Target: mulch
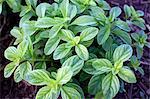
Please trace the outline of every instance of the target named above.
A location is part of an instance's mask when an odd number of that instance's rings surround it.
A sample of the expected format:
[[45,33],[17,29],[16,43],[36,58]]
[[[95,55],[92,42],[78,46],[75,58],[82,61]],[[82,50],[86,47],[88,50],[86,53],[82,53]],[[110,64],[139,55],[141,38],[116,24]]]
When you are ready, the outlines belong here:
[[[12,26],[17,26],[18,22],[19,22],[19,18],[18,14],[14,14],[9,11],[10,12],[4,15],[0,15],[0,99],[25,99],[23,98],[30,99],[34,99],[38,88],[36,86],[32,86],[27,83],[24,81],[23,81],[19,83],[15,83],[13,79],[13,76],[7,79],[6,80],[3,76],[3,70],[5,66],[8,62],[9,61],[4,58],[4,50],[13,43],[14,39],[10,34],[10,30],[14,27]],[[145,75],[143,76],[138,72],[136,72],[135,71],[138,82],[135,84],[126,84],[125,86],[126,92],[120,93],[114,98],[117,99],[149,99],[150,97],[150,49],[149,49],[145,47],[144,50],[144,54],[141,61],[141,65],[140,66],[144,69]],[[144,18],[146,21],[147,30],[145,31],[148,35],[148,40],[150,43],[150,0],[105,0],[108,1],[110,5],[114,6],[118,6],[123,7],[124,4],[133,5],[136,9],[141,10],[143,10],[145,14],[144,17]],[[39,0],[41,2],[45,0]],[[52,0],[49,0],[49,2],[52,2]]]

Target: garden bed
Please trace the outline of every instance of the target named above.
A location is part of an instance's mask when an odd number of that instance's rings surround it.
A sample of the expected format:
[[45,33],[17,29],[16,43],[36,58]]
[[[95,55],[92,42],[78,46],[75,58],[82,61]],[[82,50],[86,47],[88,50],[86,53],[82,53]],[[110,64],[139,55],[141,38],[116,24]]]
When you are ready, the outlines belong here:
[[[8,60],[4,58],[4,52],[7,47],[13,44],[14,40],[14,38],[10,35],[10,31],[13,27],[19,23],[19,18],[18,14],[14,14],[9,11],[8,13],[4,15],[0,15],[0,99],[24,99],[22,98],[34,99],[39,87],[30,85],[30,84],[25,81],[20,81],[22,82],[16,83],[14,81],[13,76],[7,79],[3,77],[4,69],[4,68],[9,62]],[[125,87],[126,92],[119,93],[115,98],[116,99],[140,99],[140,98],[144,99],[148,99],[150,96],[150,53],[150,49],[146,47],[144,47],[144,54],[141,59],[141,65],[139,65],[143,68],[144,72],[144,75],[142,75],[137,71],[135,74],[137,78],[137,83],[133,84],[126,84]],[[144,17],[144,18],[146,22],[146,28],[145,32],[148,36],[148,42],[150,42],[150,1],[148,0],[147,1],[143,0],[124,0],[124,2],[121,1],[123,0],[108,0],[109,4],[113,6],[117,6],[121,7],[125,4],[133,5],[136,8],[134,9],[143,10],[145,14]],[[84,94],[86,98],[86,95],[89,96],[88,94]],[[44,1],[45,0],[40,0],[40,2]],[[49,1],[50,3],[53,1]],[[80,87],[84,87],[84,84],[83,86]],[[11,10],[9,9],[8,9],[6,10]]]

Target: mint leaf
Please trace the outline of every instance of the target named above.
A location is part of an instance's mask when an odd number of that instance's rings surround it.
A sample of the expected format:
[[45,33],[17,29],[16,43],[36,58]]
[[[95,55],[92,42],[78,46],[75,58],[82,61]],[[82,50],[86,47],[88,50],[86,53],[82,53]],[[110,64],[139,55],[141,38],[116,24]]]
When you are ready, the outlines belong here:
[[80,37],[81,41],[87,41],[93,39],[98,33],[98,29],[94,27],[90,27],[85,29],[81,32]]
[[65,61],[62,65],[62,66],[66,66],[71,67],[71,68],[73,71],[73,75],[76,75],[82,68],[84,64],[84,60],[81,60],[77,55],[73,55],[75,56],[72,56]]
[[27,75],[26,76],[25,80],[29,82],[30,84],[35,85],[45,85],[49,84],[52,80],[49,76],[46,71],[38,69],[37,70],[29,71]]
[[131,46],[126,44],[122,44],[124,45],[121,45],[115,49],[114,53],[113,54],[113,58],[114,62],[121,61],[119,62],[124,62],[128,60],[132,55],[132,53],[133,51]]
[[119,80],[117,76],[115,75],[113,75],[110,73],[106,75],[102,81],[102,89],[103,93],[106,97],[107,98],[112,98],[118,93],[120,86]]
[[54,52],[53,56],[54,60],[62,59],[63,58],[71,51],[71,47],[67,47],[66,44],[66,43],[59,45]]
[[94,17],[86,15],[82,15],[84,16],[81,16],[75,19],[71,24],[74,25],[84,26],[96,24],[97,23],[95,19],[94,18]]
[[73,76],[73,72],[70,67],[66,66],[59,68],[56,75],[56,79],[57,83],[62,85],[65,84],[69,81],[70,81],[71,77]]
[[61,89],[61,97],[64,99],[71,99],[69,98],[77,99],[81,99],[81,96],[79,92],[75,89],[71,87],[63,86]]
[[129,83],[136,83],[136,78],[133,72],[129,69],[122,67],[124,68],[121,68],[118,74],[119,77],[125,81]]
[[80,44],[79,43],[76,47],[75,45],[75,51],[80,58],[84,60],[88,60],[89,56],[88,50],[87,49],[84,45]]
[[95,69],[99,71],[99,75],[100,74],[107,72],[110,72],[112,67],[113,67],[111,62],[109,60],[105,59],[99,59],[95,60],[92,64],[92,65]]

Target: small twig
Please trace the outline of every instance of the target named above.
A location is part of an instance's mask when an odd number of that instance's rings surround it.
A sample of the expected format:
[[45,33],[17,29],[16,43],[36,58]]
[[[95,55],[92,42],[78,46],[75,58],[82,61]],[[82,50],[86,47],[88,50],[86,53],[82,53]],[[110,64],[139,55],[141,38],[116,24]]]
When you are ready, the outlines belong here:
[[140,61],[141,64],[150,66],[150,63],[149,63],[145,61]]

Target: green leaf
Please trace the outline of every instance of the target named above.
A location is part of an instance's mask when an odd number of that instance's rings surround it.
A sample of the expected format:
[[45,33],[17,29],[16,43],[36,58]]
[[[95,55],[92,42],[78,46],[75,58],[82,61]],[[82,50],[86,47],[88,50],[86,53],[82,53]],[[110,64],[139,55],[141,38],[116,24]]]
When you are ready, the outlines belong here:
[[35,63],[35,69],[45,69],[46,71],[46,62],[45,61],[43,62],[44,61]]
[[80,58],[84,60],[88,60],[89,56],[89,53],[87,49],[84,45],[80,44],[79,43],[76,47],[75,45],[75,51]]
[[30,12],[32,8],[30,7],[32,6],[22,6],[21,11],[19,15],[21,17],[25,15]]
[[132,40],[129,34],[126,32],[119,29],[115,29],[111,32],[114,34],[119,37],[120,37],[121,40],[125,43],[131,45],[132,44]]
[[139,42],[140,37],[139,34],[135,33],[132,33],[131,36],[136,42]]
[[102,81],[102,89],[103,93],[106,97],[106,99],[112,99],[118,92],[120,88],[120,85],[118,77],[115,75],[113,75],[110,73],[106,75]]
[[36,21],[35,26],[39,28],[48,28],[58,24],[59,23],[55,23],[57,22],[52,18],[48,17],[42,17],[44,18],[40,18]]
[[100,30],[97,36],[97,41],[100,46],[102,44],[105,43],[108,38],[110,34],[110,25],[108,25],[110,24],[106,25],[100,29]]
[[129,83],[136,83],[136,78],[133,72],[131,72],[133,71],[129,69],[122,67],[124,68],[121,68],[118,74],[119,77],[125,81]]
[[63,26],[64,25],[56,25],[52,27],[49,32],[49,38],[53,38],[56,37],[60,30]]
[[21,59],[23,56],[24,56],[27,51],[29,44],[28,40],[24,39],[17,47],[17,53]]
[[71,50],[71,48],[70,47],[66,47],[66,43],[59,45],[54,52],[53,57],[54,60],[56,60],[64,58]]
[[16,62],[12,62],[8,64],[7,64],[5,68],[4,69],[4,77],[6,78],[10,77],[16,68],[18,64],[18,62],[16,65]]
[[73,72],[70,67],[66,66],[59,68],[57,72],[56,79],[57,83],[62,85],[68,83],[66,82],[70,81],[71,77],[73,76]]
[[105,59],[99,59],[95,60],[92,64],[92,65],[95,69],[99,71],[100,74],[107,72],[110,72],[112,67],[113,67],[111,62],[109,60]]
[[84,16],[81,16],[75,19],[71,24],[74,25],[84,26],[96,24],[97,23],[95,19],[94,18],[94,17],[86,15],[82,15]]
[[44,50],[44,52],[46,55],[50,55],[57,47],[60,41],[61,40],[57,37],[53,37],[55,38],[49,38],[47,42],[46,43]]
[[22,80],[23,80],[21,76],[20,77],[20,73],[19,70],[20,72],[20,67],[17,67],[17,68],[14,73],[14,81],[17,83],[21,81]]
[[93,39],[98,33],[98,29],[94,27],[90,27],[85,29],[81,32],[80,37],[81,41],[87,41]]
[[38,29],[39,28],[35,27],[35,23],[37,22],[34,21],[25,21],[22,26],[23,30],[25,34],[25,35],[30,36],[34,34]]
[[82,99],[86,98],[84,97],[84,93],[82,89],[78,84],[72,83],[67,83],[65,86],[74,88],[75,89],[80,93],[81,99]]
[[126,44],[123,44],[121,45],[115,49],[114,53],[113,54],[113,58],[114,62],[121,61],[119,62],[124,62],[128,60],[132,55],[132,53],[133,51],[131,46]]
[[63,0],[60,4],[60,9],[63,16],[65,19],[67,17],[69,8],[69,0]]
[[26,76],[28,72],[29,72],[33,69],[32,68],[31,64],[27,61],[28,62],[24,62],[18,66],[21,67],[19,69],[20,75],[24,80]]
[[27,5],[29,5],[27,6],[31,5],[35,8],[37,4],[37,1],[39,0],[25,0]]
[[49,84],[52,80],[48,75],[46,71],[38,69],[32,71],[31,72],[30,70],[26,76],[25,80],[29,82],[30,84],[35,85],[44,85]]
[[61,33],[63,34],[62,38],[63,40],[69,42],[67,41],[72,41],[75,35],[74,35],[72,31],[63,29],[61,29]]
[[69,9],[68,16],[70,19],[70,20],[76,16],[77,12],[77,7],[74,5],[69,5]]
[[97,1],[99,6],[105,10],[110,10],[111,7],[110,6],[106,1],[102,0],[94,0]]
[[59,96],[60,92],[55,89],[48,86],[46,86],[41,88],[40,88],[36,95],[36,99],[57,99]]
[[128,18],[130,17],[132,12],[131,11],[130,7],[129,6],[125,4],[124,7],[124,11],[127,19]]
[[147,29],[146,28],[144,23],[137,20],[133,21],[132,20],[132,24],[133,24],[137,26],[143,30]]
[[92,75],[99,74],[99,71],[95,69],[92,65],[92,63],[97,59],[93,59],[86,61],[82,69],[83,71],[87,73]]
[[121,13],[121,11],[120,7],[115,7],[111,8],[111,9],[109,13],[109,18],[110,22],[114,21],[114,19],[118,17]]
[[2,12],[2,8],[3,2],[0,2],[0,15]]
[[73,55],[75,56],[72,56],[65,61],[62,65],[62,66],[66,66],[71,67],[71,68],[73,71],[73,75],[75,75],[79,73],[79,72],[82,68],[84,64],[84,60],[81,60],[77,55]]
[[21,9],[21,0],[6,0],[7,3],[14,13],[19,12]]
[[88,85],[88,91],[91,95],[95,95],[97,93],[102,90],[102,85],[101,87],[102,83],[102,79],[104,78],[104,75],[96,75],[92,76],[92,77],[89,82]]
[[5,58],[11,61],[16,61],[14,60],[18,59],[17,50],[15,47],[11,46],[7,48],[4,53]]
[[117,20],[119,21],[115,21],[115,25],[121,29],[125,31],[130,32],[131,30],[127,22],[121,21],[123,20]]
[[104,9],[99,8],[101,7],[94,6],[90,8],[92,9],[91,10],[90,14],[96,18],[97,20],[101,22],[101,21],[104,22],[105,22],[106,18],[105,13],[103,10]]
[[62,99],[81,99],[81,96],[79,92],[75,89],[71,87],[63,86],[61,89],[61,95]]
[[36,15],[39,17],[45,17],[46,11],[49,7],[50,8],[52,9],[52,6],[50,4],[46,3],[40,3],[36,8]]
[[20,31],[19,28],[15,27],[10,31],[10,32],[12,36],[14,36],[16,39],[14,43],[14,45],[16,45],[22,41],[24,36]]

